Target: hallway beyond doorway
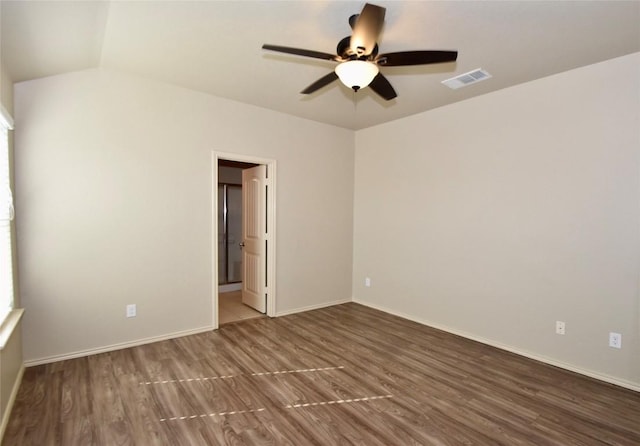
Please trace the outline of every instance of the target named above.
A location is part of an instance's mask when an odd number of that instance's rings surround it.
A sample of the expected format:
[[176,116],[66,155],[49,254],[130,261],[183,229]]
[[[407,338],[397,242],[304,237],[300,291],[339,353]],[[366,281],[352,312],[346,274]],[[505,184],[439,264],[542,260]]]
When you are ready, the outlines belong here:
[[233,322],[260,317],[264,317],[265,315],[242,303],[241,291],[232,291],[234,292],[219,293],[219,324],[223,324]]

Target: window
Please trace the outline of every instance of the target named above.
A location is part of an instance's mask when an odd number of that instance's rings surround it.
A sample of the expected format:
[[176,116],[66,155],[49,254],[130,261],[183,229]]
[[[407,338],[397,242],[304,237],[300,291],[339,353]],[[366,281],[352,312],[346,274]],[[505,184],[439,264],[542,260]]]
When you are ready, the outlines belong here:
[[14,215],[12,193],[10,187],[9,160],[9,149],[8,132],[13,128],[11,116],[0,105],[0,324],[4,321],[6,317],[13,308],[13,274],[12,259],[11,236],[11,221]]

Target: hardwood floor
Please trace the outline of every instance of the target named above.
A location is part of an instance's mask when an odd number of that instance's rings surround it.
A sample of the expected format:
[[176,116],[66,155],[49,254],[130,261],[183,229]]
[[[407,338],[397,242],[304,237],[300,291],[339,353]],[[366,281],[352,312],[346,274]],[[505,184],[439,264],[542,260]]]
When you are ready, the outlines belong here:
[[273,319],[255,319],[224,326],[212,332],[27,369],[5,434],[4,445],[349,445],[640,445],[640,394],[505,352],[352,303]]

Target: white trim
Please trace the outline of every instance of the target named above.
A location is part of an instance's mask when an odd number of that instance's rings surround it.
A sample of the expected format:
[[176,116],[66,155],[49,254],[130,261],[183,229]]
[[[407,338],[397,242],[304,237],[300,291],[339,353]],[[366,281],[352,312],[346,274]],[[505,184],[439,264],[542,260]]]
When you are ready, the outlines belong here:
[[267,203],[268,201],[267,211],[267,221],[269,225],[269,232],[267,237],[269,248],[267,255],[268,268],[267,275],[267,279],[269,286],[266,290],[269,296],[267,300],[267,316],[272,317],[276,316],[276,251],[277,247],[276,234],[276,180],[277,164],[275,160],[267,164],[268,172],[268,177],[267,182],[268,186]]
[[339,300],[308,306],[304,307],[285,311],[277,313],[276,317],[279,317],[299,313],[319,309],[328,307],[352,302],[351,297],[346,299]]
[[629,389],[640,393],[640,384],[584,369],[579,367],[538,354],[522,350],[512,346],[504,344],[498,342],[444,326],[419,318],[395,311],[385,307],[356,299],[353,302],[421,324],[475,341],[528,358],[583,375],[605,382]]
[[25,367],[31,367],[39,365],[46,364],[93,355],[134,347],[141,346],[146,344],[168,340],[212,331],[214,329],[210,326],[194,329],[181,331],[163,335],[139,339],[138,340],[114,344],[97,348],[78,351],[66,354],[57,355],[31,360],[25,361]]
[[24,313],[24,309],[14,309],[10,311],[0,327],[0,351],[2,351],[13,333]]
[[17,375],[15,380],[13,386],[11,393],[4,411],[2,414],[2,420],[0,426],[0,444],[1,444],[8,424],[13,407],[15,403],[20,386],[21,385],[25,369],[24,363],[20,368]]
[[0,106],[0,126],[1,126],[9,130],[13,130],[14,128],[14,123],[13,119],[6,109],[4,107],[1,103]]
[[219,284],[218,265],[218,176],[218,155],[214,152],[212,153],[211,168],[212,173],[211,194],[212,205],[211,210],[211,251],[212,255],[210,268],[212,273],[212,307],[211,324],[214,330],[219,329],[218,306],[218,288]]
[[276,281],[276,251],[277,247],[276,236],[276,168],[277,164],[276,160],[232,153],[212,151],[212,179],[211,190],[212,202],[211,215],[212,227],[211,234],[212,260],[211,264],[212,272],[212,299],[213,303],[212,324],[214,330],[219,328],[218,311],[218,245],[217,241],[218,227],[218,219],[217,215],[218,203],[217,189],[218,185],[218,163],[219,159],[257,164],[266,165],[268,170],[267,219],[269,227],[269,232],[266,238],[270,247],[267,254],[267,281],[269,285],[265,290],[268,296],[267,301],[267,316],[276,317],[277,286]]

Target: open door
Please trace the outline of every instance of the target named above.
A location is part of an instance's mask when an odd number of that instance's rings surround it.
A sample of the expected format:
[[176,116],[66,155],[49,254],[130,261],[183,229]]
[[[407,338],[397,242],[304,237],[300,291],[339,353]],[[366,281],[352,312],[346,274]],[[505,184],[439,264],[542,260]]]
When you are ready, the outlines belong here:
[[243,249],[242,260],[243,277],[242,282],[242,302],[262,313],[266,313],[266,259],[267,255],[266,236],[266,199],[267,173],[266,166],[260,165],[242,171],[242,187],[243,201],[242,234],[243,238],[241,245]]

